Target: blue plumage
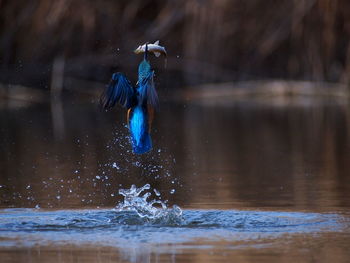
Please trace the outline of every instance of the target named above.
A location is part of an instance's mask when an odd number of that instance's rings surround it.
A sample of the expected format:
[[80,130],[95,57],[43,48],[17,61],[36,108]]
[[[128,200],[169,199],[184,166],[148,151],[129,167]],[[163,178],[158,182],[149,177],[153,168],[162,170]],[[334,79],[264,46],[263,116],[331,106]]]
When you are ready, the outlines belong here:
[[147,111],[144,110],[142,106],[136,106],[131,112],[129,118],[129,126],[133,148],[133,151],[138,154],[141,154],[150,151],[152,147],[152,144],[149,132],[148,121]]
[[103,94],[101,95],[100,102],[101,106],[105,109],[111,108],[117,103],[128,109],[128,122],[132,145],[134,153],[141,154],[148,152],[152,149],[152,143],[150,135],[150,131],[154,109],[158,109],[158,96],[154,86],[154,72],[151,68],[151,66],[147,59],[147,44],[145,54],[143,61],[139,64],[138,71],[138,81],[135,87],[133,87],[128,79],[121,73],[114,73],[110,82]]

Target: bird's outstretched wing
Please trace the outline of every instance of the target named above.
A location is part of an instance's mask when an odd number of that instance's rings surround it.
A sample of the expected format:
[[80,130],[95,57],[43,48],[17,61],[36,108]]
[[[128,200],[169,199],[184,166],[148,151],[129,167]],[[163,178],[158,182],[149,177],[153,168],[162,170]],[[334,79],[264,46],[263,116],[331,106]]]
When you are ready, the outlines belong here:
[[154,78],[153,80],[154,75],[154,71],[150,71],[150,72],[142,81],[142,82],[138,84],[141,85],[141,97],[143,102],[146,102],[155,109],[158,109],[159,105],[159,101],[157,93],[155,89],[154,82]]
[[113,107],[117,102],[124,107],[129,108],[135,103],[135,92],[130,82],[126,77],[126,76],[118,72],[113,74],[110,82],[102,94],[100,98],[100,105],[105,109],[109,109]]

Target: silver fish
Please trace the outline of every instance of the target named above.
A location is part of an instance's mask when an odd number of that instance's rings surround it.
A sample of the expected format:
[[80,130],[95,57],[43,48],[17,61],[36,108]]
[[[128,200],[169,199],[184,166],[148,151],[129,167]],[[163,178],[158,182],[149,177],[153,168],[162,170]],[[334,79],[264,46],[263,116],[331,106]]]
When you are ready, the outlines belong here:
[[[159,40],[158,40],[152,44],[147,44],[148,52],[154,53],[153,54],[157,57],[159,57],[162,53],[166,58],[167,54],[167,53],[164,47],[159,45]],[[136,50],[135,48],[134,53],[139,54],[141,54],[145,52],[146,44],[142,45],[140,45]]]

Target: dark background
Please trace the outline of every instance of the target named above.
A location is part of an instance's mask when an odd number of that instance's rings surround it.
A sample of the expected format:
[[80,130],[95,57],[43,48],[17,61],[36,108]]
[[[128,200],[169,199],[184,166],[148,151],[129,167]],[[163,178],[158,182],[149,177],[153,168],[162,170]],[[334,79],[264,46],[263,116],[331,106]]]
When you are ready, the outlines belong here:
[[[218,1],[196,0],[162,0],[110,1],[64,0],[49,1],[45,0],[30,1],[24,0],[9,1],[0,0],[0,82],[47,88],[51,78],[53,62],[58,59],[65,61],[64,74],[68,77],[104,82],[108,79],[112,71],[121,69],[127,72],[136,67],[139,57],[133,55],[132,50],[142,43],[159,40],[167,49],[169,55],[167,73],[191,85],[206,82],[278,78],[349,83],[350,77],[350,2],[346,0],[305,0],[301,1],[285,0],[222,0]],[[158,67],[162,69],[163,63],[157,60]]]

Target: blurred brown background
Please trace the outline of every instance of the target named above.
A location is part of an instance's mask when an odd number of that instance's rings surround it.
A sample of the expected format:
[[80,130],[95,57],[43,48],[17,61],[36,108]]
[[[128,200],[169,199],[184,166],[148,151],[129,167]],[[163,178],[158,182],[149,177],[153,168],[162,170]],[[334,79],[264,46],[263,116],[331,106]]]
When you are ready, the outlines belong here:
[[[93,205],[114,206],[116,197],[111,196],[122,184],[128,188],[133,182],[139,186],[149,183],[164,191],[180,205],[206,201],[231,202],[226,207],[234,206],[292,204],[298,207],[318,207],[329,203],[335,207],[350,201],[348,186],[343,182],[348,181],[350,129],[349,87],[350,65],[350,2],[345,0],[265,0],[175,1],[145,0],[127,1],[48,0],[29,1],[0,1],[0,97],[10,98],[0,102],[0,144],[0,178],[3,194],[2,206],[77,206]],[[152,132],[154,148],[149,157],[130,156],[124,110],[118,107],[107,113],[98,110],[98,98],[113,71],[122,71],[135,81],[137,65],[142,58],[132,52],[140,43],[159,40],[168,50],[168,67],[164,69],[164,60],[152,57],[152,65],[157,68],[156,82],[162,106],[156,116]],[[60,190],[65,181],[68,185],[75,181],[81,194],[67,192],[69,187]],[[96,185],[96,176],[109,176],[108,184]],[[64,91],[73,97],[48,96],[50,90],[54,96]],[[261,186],[265,181],[272,185],[269,193]],[[151,165],[141,168],[133,164],[141,161]],[[126,144],[122,147],[117,142],[112,148],[111,143],[116,138]],[[200,185],[192,186],[198,175],[203,180]],[[115,162],[126,170],[109,168]],[[52,181],[49,188],[42,190],[43,182]],[[175,196],[168,193],[174,186],[177,191]],[[311,92],[301,92],[313,86],[318,86]],[[278,96],[267,97],[262,90]],[[213,188],[213,182],[220,179],[218,186]],[[313,188],[323,182],[321,189]],[[178,185],[174,178],[180,178]]]
[[0,0],[0,81],[4,83],[31,85],[38,87],[46,87],[50,81],[53,65],[58,61],[64,61],[64,74],[68,77],[104,82],[109,78],[111,71],[121,68],[127,71],[136,67],[139,57],[133,55],[132,50],[143,42],[159,40],[167,48],[169,55],[168,71],[183,77],[186,83],[195,84],[206,82],[216,82],[253,79],[293,79],[350,83],[350,2],[346,0],[230,0],[211,1],[201,0],[155,0],[113,1],[57,0],[53,1],[41,0],[34,1],[20,0],[12,1]]
[[[214,250],[201,244],[196,236],[191,254],[181,248],[172,252],[178,262],[226,262],[233,259],[237,262],[247,262],[246,258],[265,262],[298,261],[346,261],[350,258],[349,249],[350,188],[349,179],[350,161],[350,0],[98,0],[0,0],[0,208],[32,208],[55,209],[115,207],[122,198],[118,193],[119,189],[149,184],[161,193],[161,199],[185,209],[225,209],[306,212],[324,212],[344,215],[344,232],[327,232],[323,235],[313,232],[300,232],[293,243],[289,231],[272,241],[261,242],[260,236],[251,240],[254,247],[248,250],[247,242],[213,243]],[[168,50],[168,64],[164,69],[164,59],[151,56],[151,63],[156,71],[156,85],[161,104],[152,126],[153,151],[143,155],[135,155],[131,152],[126,121],[126,111],[119,106],[107,112],[98,109],[98,97],[114,71],[122,71],[134,82],[141,57],[132,52],[138,45],[158,40]],[[97,261],[90,251],[101,261],[102,244],[91,247],[77,246],[77,252],[70,250],[66,253],[56,245],[54,236],[49,245],[50,259],[65,260],[68,253],[71,260]],[[46,262],[44,249],[21,247],[10,252],[3,249],[6,240],[0,235],[0,258],[13,262],[24,255],[34,262],[38,254]],[[145,252],[130,245],[145,259],[153,252]],[[68,232],[61,225],[59,231],[74,237],[78,231]],[[257,223],[256,229],[265,232],[269,225]],[[155,251],[166,261],[168,252],[160,252],[157,244]],[[107,257],[119,258],[118,252],[109,250]],[[40,231],[47,233],[46,229],[35,227],[30,234]]]

